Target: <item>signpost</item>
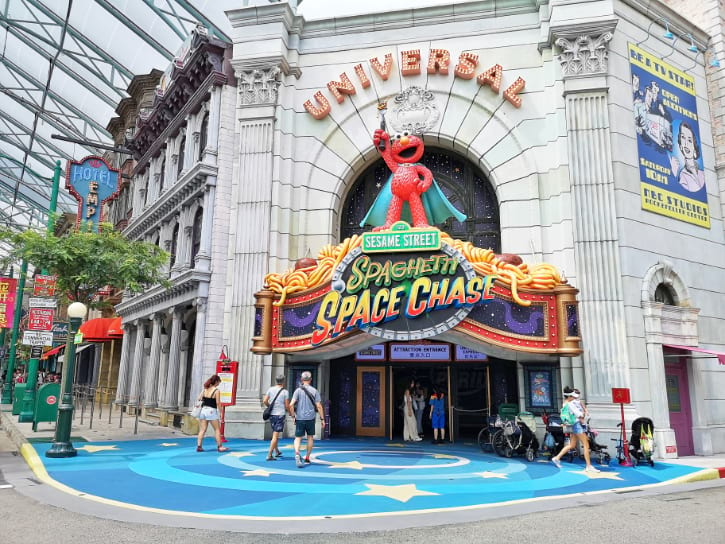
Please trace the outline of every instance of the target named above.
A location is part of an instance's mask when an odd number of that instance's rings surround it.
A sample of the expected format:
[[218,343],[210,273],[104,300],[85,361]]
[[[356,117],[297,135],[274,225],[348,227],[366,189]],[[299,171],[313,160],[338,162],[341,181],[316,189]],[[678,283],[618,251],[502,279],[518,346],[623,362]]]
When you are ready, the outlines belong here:
[[238,362],[230,360],[226,355],[224,349],[224,345],[216,364],[216,374],[220,377],[221,382],[218,388],[220,392],[220,423],[222,442],[228,442],[224,436],[225,428],[225,416],[224,407],[236,404],[236,395],[238,371]]
[[630,467],[634,466],[631,460],[629,452],[629,445],[627,439],[627,432],[624,413],[624,404],[630,404],[631,401],[629,388],[612,388],[612,403],[620,403],[621,413],[621,424],[623,455],[623,459],[620,463],[620,465]]

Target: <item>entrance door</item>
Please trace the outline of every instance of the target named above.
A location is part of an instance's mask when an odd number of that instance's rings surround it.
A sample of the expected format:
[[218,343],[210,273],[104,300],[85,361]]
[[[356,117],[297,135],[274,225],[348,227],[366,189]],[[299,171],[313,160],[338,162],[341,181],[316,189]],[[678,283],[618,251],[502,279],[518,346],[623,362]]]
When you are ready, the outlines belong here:
[[674,429],[679,456],[694,455],[692,436],[692,426],[686,361],[683,357],[677,362],[669,362],[665,364],[666,384],[670,421],[670,425]]
[[386,368],[381,366],[357,367],[356,434],[360,436],[371,436],[380,437],[385,436],[387,414],[385,401],[386,397]]

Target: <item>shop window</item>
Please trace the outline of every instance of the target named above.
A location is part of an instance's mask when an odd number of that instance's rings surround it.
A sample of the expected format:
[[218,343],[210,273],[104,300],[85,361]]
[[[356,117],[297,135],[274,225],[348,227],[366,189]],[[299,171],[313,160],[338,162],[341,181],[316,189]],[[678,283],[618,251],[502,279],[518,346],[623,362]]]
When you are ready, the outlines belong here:
[[192,230],[191,249],[191,257],[189,265],[193,269],[195,265],[195,258],[199,251],[201,242],[201,236],[203,213],[203,208],[199,208],[196,212],[194,218]]
[[183,136],[180,141],[178,153],[177,170],[177,180],[184,168],[185,153],[186,139],[187,137]]
[[208,127],[209,115],[210,114],[206,113],[202,121],[200,131],[199,143],[198,156],[198,160],[201,161],[203,157],[204,150],[207,144],[208,138]]
[[[472,242],[475,246],[500,252],[500,235],[499,206],[493,189],[481,171],[470,162],[449,151],[429,147],[420,162],[429,168],[442,191],[452,204],[468,216],[464,223],[450,218],[439,227],[455,238]],[[363,227],[358,226],[362,220],[390,175],[390,171],[380,158],[359,177],[346,199],[342,212],[341,239],[370,230],[369,226]]]
[[669,286],[664,284],[660,284],[655,288],[654,298],[655,302],[658,302],[663,304],[672,306],[676,306],[677,304],[676,298],[672,288]]
[[170,268],[172,268],[176,262],[177,244],[179,232],[179,224],[177,223],[173,229],[170,250]]

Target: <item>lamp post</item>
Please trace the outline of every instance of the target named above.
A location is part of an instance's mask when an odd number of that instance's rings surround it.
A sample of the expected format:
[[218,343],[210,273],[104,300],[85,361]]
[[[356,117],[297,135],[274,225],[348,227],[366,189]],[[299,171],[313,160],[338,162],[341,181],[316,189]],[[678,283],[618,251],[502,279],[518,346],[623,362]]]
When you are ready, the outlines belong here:
[[74,338],[87,312],[87,307],[78,301],[68,305],[67,313],[69,318],[69,330],[65,353],[65,361],[62,380],[62,395],[61,402],[58,408],[58,415],[54,440],[51,448],[45,452],[46,457],[56,458],[77,456],[77,452],[70,441],[73,407],[72,393],[75,368],[75,343]]

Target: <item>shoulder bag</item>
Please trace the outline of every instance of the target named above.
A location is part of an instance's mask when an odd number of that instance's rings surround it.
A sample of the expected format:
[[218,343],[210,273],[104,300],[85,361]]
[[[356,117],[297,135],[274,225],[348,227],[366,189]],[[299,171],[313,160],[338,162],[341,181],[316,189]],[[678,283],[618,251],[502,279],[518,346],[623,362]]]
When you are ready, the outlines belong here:
[[263,412],[262,416],[263,420],[267,421],[270,418],[273,407],[277,399],[281,392],[284,388],[280,387],[279,391],[277,393],[271,403],[267,406]]

